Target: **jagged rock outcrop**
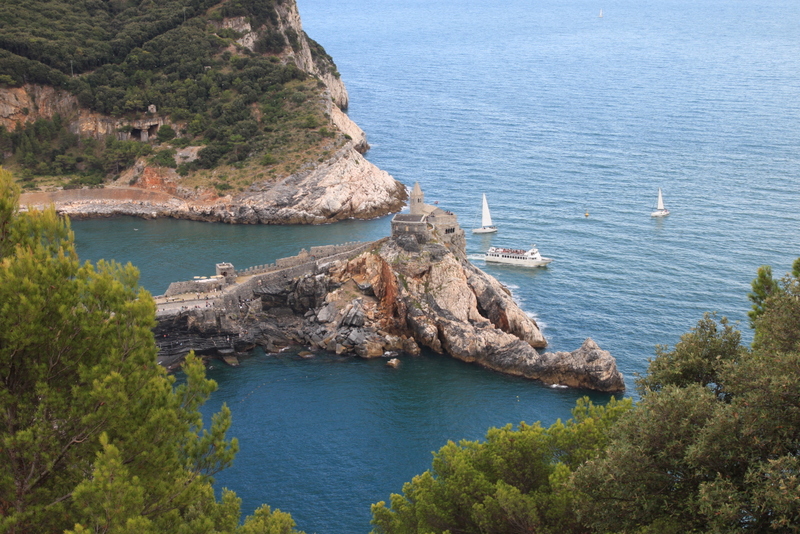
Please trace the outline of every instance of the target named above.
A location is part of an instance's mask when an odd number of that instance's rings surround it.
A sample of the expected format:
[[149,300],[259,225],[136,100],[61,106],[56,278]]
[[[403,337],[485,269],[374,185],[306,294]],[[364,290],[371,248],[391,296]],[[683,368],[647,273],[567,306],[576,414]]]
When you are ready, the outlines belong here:
[[282,221],[286,224],[299,223],[319,223],[350,218],[372,218],[391,212],[399,211],[405,204],[406,194],[405,187],[391,177],[388,173],[377,168],[348,144],[329,159],[307,170],[302,171],[274,186],[262,187],[257,183],[236,199],[241,211],[250,212],[246,215],[259,222]]
[[104,188],[25,193],[20,198],[20,206],[43,208],[53,203],[60,213],[78,218],[130,215],[148,218],[169,217],[202,221],[253,224],[323,224],[351,218],[368,219],[399,211],[404,205],[407,194],[404,186],[363,157],[354,147],[355,139],[322,162],[315,162],[307,168],[276,183],[268,182],[254,183],[245,192],[219,198],[211,192],[180,188],[173,170],[141,167],[135,176],[135,188],[127,184],[134,180],[127,173],[116,184]]
[[[340,77],[332,60],[320,50],[312,53],[312,44],[303,29],[300,15],[295,2],[281,2],[276,5],[276,30],[288,37],[286,46],[281,54],[285,60],[293,62],[298,68],[315,76],[322,80],[328,88],[333,102],[341,109],[347,109],[349,102],[348,94],[345,86]],[[225,20],[222,25],[245,35],[236,41],[241,45],[254,51],[260,28],[253,28],[246,17],[236,17]]]
[[[228,351],[258,343],[270,351],[293,342],[340,354],[356,354],[363,357],[394,356],[396,352],[417,353],[424,347],[501,372],[557,384],[612,392],[624,390],[624,382],[613,357],[589,339],[575,352],[540,353],[535,349],[545,347],[547,342],[535,322],[515,304],[507,288],[469,263],[460,253],[435,242],[410,244],[388,237],[354,258],[316,259],[299,274],[277,271],[240,281],[241,288],[228,288],[237,298],[217,298],[210,308],[203,306],[170,312],[160,308],[157,334],[164,359],[171,362],[190,349],[210,351],[219,344]],[[200,342],[191,342],[196,335]]]
[[282,27],[281,30],[286,34],[288,29],[295,31],[298,36],[299,48],[295,49],[290,46],[289,56],[293,59],[298,67],[319,77],[326,85],[331,93],[332,101],[342,109],[347,109],[349,104],[349,97],[346,89],[333,62],[327,54],[317,53],[312,53],[311,44],[302,27],[300,16],[295,2],[286,2],[276,7]]
[[337,106],[330,106],[329,111],[333,124],[341,131],[345,134],[351,137],[354,141],[353,145],[355,150],[363,154],[369,149],[369,145],[367,141],[365,132],[342,111]]

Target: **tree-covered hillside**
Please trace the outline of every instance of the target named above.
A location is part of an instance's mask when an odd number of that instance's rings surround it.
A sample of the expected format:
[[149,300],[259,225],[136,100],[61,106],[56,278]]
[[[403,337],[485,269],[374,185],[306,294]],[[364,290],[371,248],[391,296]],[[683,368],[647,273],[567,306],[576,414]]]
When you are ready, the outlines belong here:
[[[183,177],[214,167],[248,168],[248,176],[266,179],[297,170],[298,162],[318,160],[347,140],[331,126],[327,110],[330,103],[321,97],[326,85],[298,68],[289,57],[300,52],[301,38],[307,42],[319,72],[335,72],[335,66],[319,45],[279,22],[279,9],[293,7],[293,0],[109,0],[68,1],[64,0],[11,0],[0,4],[0,92],[32,84],[48,85],[74,94],[81,108],[126,121],[159,116],[171,127],[173,134],[160,136],[150,148],[126,146],[138,142],[109,136],[92,142],[69,131],[75,116],[35,117],[36,110],[22,109],[38,120],[20,120],[15,128],[0,128],[0,162],[15,170],[28,186],[41,182],[41,176],[68,176],[73,185],[96,184],[119,173],[139,156],[155,154],[151,164],[175,167]],[[175,161],[173,149],[201,144],[198,160]],[[253,33],[248,46],[239,43],[246,33]],[[243,187],[248,184],[242,180],[227,187]],[[210,185],[197,179],[187,185]]]

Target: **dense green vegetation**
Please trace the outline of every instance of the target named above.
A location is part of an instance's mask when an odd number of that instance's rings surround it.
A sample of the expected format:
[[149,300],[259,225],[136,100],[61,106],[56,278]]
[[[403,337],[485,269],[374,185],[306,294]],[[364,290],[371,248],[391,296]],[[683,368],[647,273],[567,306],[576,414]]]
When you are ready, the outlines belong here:
[[[298,35],[278,32],[275,7],[283,0],[166,0],[158,3],[146,0],[84,0],[78,3],[65,0],[14,0],[0,4],[0,87],[13,87],[28,83],[52,85],[75,94],[81,106],[109,116],[132,120],[149,116],[148,108],[155,105],[158,115],[170,118],[180,146],[204,145],[198,160],[178,167],[181,176],[222,165],[241,168],[246,165],[277,173],[294,171],[295,161],[315,159],[344,141],[344,136],[332,136],[321,95],[324,85],[292,65],[282,63],[274,54],[298,46]],[[99,183],[133,163],[118,152],[128,150],[102,143],[89,147],[66,129],[71,117],[54,117],[46,124],[27,124],[12,132],[0,128],[0,163],[9,154],[5,164],[27,179],[27,184],[39,183],[38,176],[68,175],[74,184]],[[223,18],[244,16],[259,33],[255,53],[235,42],[242,35],[221,25]],[[320,46],[309,39],[319,64],[335,68]],[[155,142],[171,141],[159,135]],[[108,148],[118,154],[105,154]]]
[[403,495],[392,495],[389,507],[384,501],[373,506],[374,533],[615,533],[624,534],[717,533],[800,533],[800,258],[789,275],[775,281],[768,267],[762,267],[752,285],[754,343],[749,347],[741,344],[741,334],[724,319],[708,314],[671,349],[659,347],[646,375],[636,381],[641,399],[633,406],[613,401],[603,409],[580,402],[571,421],[544,429],[538,425],[490,430],[484,443],[449,443],[435,455],[432,469],[403,486]]
[[[151,154],[153,150],[152,145],[135,141],[119,141],[111,136],[102,141],[91,138],[82,138],[75,134],[69,132],[62,118],[58,114],[52,119],[39,119],[25,127],[9,132],[0,125],[0,152],[6,150],[14,154],[19,168],[18,174],[24,188],[36,185],[35,177],[58,175],[71,177],[64,187],[69,188],[87,185],[94,186],[102,184],[105,176],[118,174],[123,169],[133,164],[137,158]],[[174,158],[170,164],[175,167]]]
[[583,532],[575,512],[575,493],[567,486],[571,472],[589,458],[595,457],[607,442],[608,428],[624,413],[630,409],[631,401],[611,401],[607,407],[594,406],[585,398],[573,411],[574,418],[565,423],[558,422],[546,429],[537,424],[527,425],[522,422],[516,430],[509,426],[499,429],[490,429],[484,442],[463,441],[458,444],[450,442],[436,453],[432,470],[419,475],[403,487],[403,495],[391,495],[391,509],[383,502],[373,505],[372,510],[376,532],[399,533],[456,532],[492,533],[497,532],[529,532],[544,533]]
[[204,365],[190,356],[183,369],[187,378],[179,387],[156,361],[157,350],[151,329],[155,322],[155,306],[151,296],[137,285],[137,269],[112,263],[79,263],[68,223],[53,211],[18,213],[18,190],[8,172],[0,168],[0,459],[0,532],[52,532],[165,533],[292,533],[294,524],[289,515],[263,507],[240,526],[239,499],[227,489],[218,502],[211,485],[215,473],[231,464],[238,444],[224,436],[230,424],[230,411],[225,407],[213,417],[210,429],[204,429],[199,409],[217,385],[204,377]]

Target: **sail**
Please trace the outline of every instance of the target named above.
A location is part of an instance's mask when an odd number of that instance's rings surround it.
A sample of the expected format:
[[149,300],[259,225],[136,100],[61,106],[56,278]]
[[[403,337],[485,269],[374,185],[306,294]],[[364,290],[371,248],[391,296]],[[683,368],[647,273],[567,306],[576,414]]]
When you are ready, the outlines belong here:
[[659,210],[665,210],[664,206],[661,189],[659,187],[658,192],[658,196],[656,209]]
[[489,227],[493,226],[487,200],[485,194],[483,194],[482,217],[482,224],[481,222],[482,227]]

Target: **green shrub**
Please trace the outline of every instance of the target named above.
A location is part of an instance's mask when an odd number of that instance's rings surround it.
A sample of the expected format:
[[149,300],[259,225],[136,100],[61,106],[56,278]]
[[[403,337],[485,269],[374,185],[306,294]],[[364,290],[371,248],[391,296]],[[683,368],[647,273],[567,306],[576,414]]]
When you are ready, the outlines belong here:
[[176,137],[176,132],[170,125],[166,124],[158,128],[156,137],[159,142],[163,143],[171,140]]
[[174,139],[170,142],[171,146],[175,147],[176,148],[185,148],[191,145],[193,143],[190,139],[183,137],[179,138]]
[[190,164],[184,163],[182,163],[177,166],[176,171],[180,176],[184,177],[188,175],[192,169]]
[[282,52],[286,45],[286,40],[282,33],[271,29],[263,32],[262,34],[255,43],[254,48],[257,53],[273,53],[273,54]]
[[103,176],[99,174],[88,174],[75,177],[64,186],[64,189],[77,189],[85,186],[96,187],[103,185]]
[[164,167],[173,168],[177,167],[177,162],[176,164],[175,157],[176,153],[175,149],[170,148],[168,149],[163,149],[159,151],[150,159],[150,163],[157,166]]

